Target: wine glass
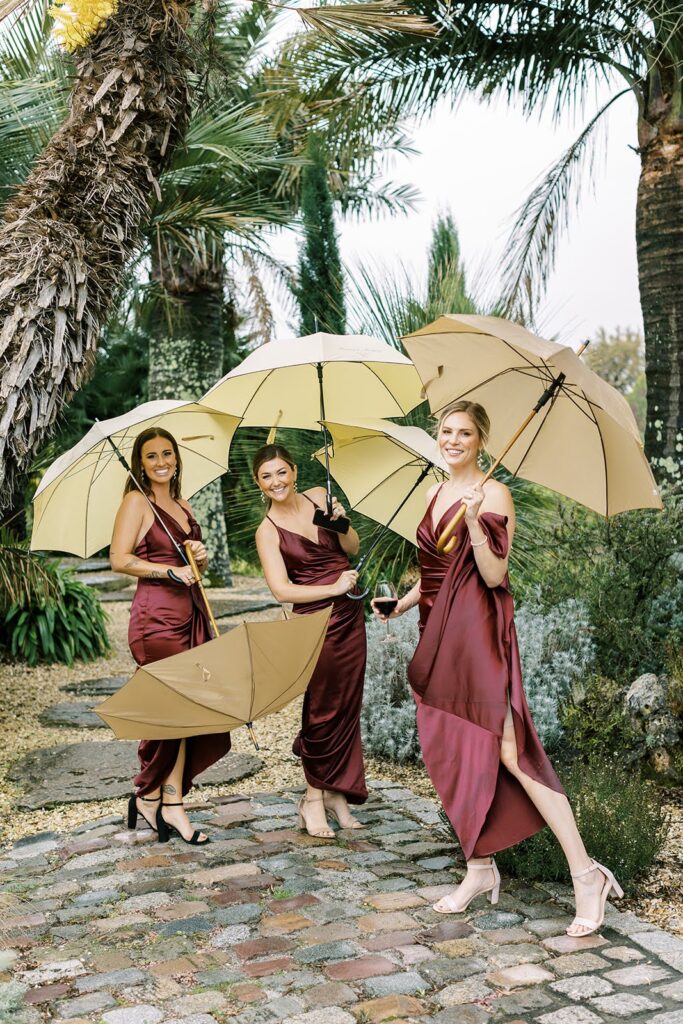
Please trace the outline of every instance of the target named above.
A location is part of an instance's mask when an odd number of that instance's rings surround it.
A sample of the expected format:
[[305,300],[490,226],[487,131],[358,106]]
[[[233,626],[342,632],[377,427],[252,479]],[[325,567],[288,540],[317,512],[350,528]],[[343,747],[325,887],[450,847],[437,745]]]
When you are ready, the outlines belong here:
[[[392,583],[386,580],[379,580],[375,586],[374,595],[374,605],[382,615],[389,616],[395,609],[398,603],[398,598],[396,590]],[[386,634],[381,642],[390,642],[396,639],[396,635],[390,632],[389,619],[387,618],[385,623],[386,627]]]

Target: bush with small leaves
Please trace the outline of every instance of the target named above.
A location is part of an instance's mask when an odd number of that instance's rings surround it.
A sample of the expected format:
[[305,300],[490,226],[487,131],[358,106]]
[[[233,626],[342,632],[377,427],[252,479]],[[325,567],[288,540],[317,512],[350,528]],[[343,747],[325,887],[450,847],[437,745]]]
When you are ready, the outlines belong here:
[[390,629],[397,639],[388,643],[383,642],[386,632],[385,624],[374,617],[367,623],[368,654],[361,722],[364,746],[368,754],[401,763],[421,760],[415,717],[415,704],[407,677],[407,669],[418,641],[417,610],[413,609],[404,615],[390,621]]
[[515,619],[521,658],[524,687],[536,729],[543,744],[550,748],[557,745],[562,735],[562,707],[574,687],[579,687],[590,671],[595,657],[595,647],[591,632],[586,605],[574,599],[568,599],[544,611],[538,603],[530,602],[517,611]]
[[[668,820],[655,785],[620,767],[615,761],[603,760],[588,765],[578,764],[562,772],[562,781],[572,806],[578,827],[589,855],[610,868],[623,885],[649,868],[662,848],[668,829]],[[509,849],[495,854],[500,871],[532,881],[570,881],[566,859],[550,829],[546,827],[540,833]]]

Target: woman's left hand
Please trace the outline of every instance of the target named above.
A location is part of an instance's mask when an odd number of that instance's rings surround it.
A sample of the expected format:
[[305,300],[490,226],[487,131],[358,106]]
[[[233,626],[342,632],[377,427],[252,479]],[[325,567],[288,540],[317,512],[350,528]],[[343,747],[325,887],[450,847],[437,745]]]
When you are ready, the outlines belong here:
[[194,557],[198,567],[203,574],[208,565],[208,554],[204,544],[200,541],[193,540],[188,542],[188,545]]
[[333,497],[332,500],[332,511],[330,517],[333,520],[335,520],[346,516],[346,512],[344,508],[341,504],[337,499]]
[[484,498],[484,491],[482,487],[478,485],[474,485],[467,489],[462,496],[462,501],[466,508],[465,519],[469,522],[473,522],[477,520],[480,508]]

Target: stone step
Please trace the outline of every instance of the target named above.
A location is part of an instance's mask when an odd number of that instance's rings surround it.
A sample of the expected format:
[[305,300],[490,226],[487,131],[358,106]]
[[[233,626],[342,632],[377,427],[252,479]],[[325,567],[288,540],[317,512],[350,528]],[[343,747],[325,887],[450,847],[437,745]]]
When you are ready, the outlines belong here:
[[96,702],[89,702],[61,702],[48,708],[39,715],[39,720],[43,725],[73,728],[106,728],[106,724],[91,709],[96,706]]
[[85,573],[105,571],[110,569],[110,563],[108,558],[99,558],[83,559],[76,557],[65,557],[59,561],[59,568],[68,569],[78,574]]
[[79,574],[79,581],[97,590],[105,591],[120,590],[129,587],[130,583],[130,577],[117,573],[102,571],[104,572],[85,572]]
[[85,696],[104,697],[109,696],[115,693],[131,677],[127,675],[117,675],[88,679],[66,684],[59,688],[66,692]]

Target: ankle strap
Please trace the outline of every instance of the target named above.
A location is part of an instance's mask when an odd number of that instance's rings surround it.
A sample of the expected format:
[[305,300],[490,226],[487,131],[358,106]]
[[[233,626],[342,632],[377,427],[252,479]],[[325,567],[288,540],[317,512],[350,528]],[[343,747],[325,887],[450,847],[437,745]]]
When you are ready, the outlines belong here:
[[577,872],[570,872],[572,878],[576,878],[581,877],[599,868],[595,861],[591,859],[590,864],[587,868]]
[[492,857],[489,864],[477,864],[467,863],[467,870],[490,870],[494,867],[495,863]]
[[140,799],[146,802],[156,802],[160,800],[161,800],[161,796],[155,797],[156,798],[151,798],[144,796],[137,796],[137,799]]
[[166,807],[171,806],[184,806],[183,802],[179,802],[171,802],[173,803],[164,802],[163,801],[162,806]]

